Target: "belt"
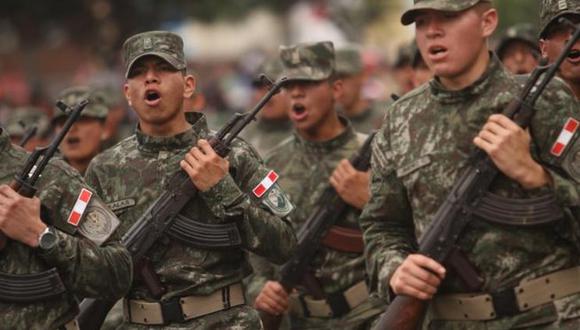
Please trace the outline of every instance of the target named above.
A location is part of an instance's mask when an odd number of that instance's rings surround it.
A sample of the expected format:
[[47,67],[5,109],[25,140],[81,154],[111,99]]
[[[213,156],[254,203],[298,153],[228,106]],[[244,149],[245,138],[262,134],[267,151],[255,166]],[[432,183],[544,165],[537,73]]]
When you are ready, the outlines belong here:
[[142,300],[124,300],[124,313],[126,319],[133,323],[148,325],[164,325],[174,323],[182,323],[186,321],[219,311],[226,310],[232,307],[245,304],[243,292],[241,284],[237,283],[220,289],[207,296],[191,296],[175,297],[165,301],[153,302]]
[[574,267],[529,280],[524,280],[517,287],[509,288],[494,293],[472,294],[453,294],[437,296],[433,299],[431,307],[434,320],[477,320],[482,321],[495,319],[500,317],[511,316],[524,312],[536,307],[550,303],[556,300],[573,294],[580,293],[580,267]]
[[307,295],[294,293],[290,295],[289,308],[291,314],[306,317],[333,318],[343,316],[367,300],[369,295],[369,291],[365,282],[361,281],[343,292],[339,292],[327,295],[326,299],[316,300]]

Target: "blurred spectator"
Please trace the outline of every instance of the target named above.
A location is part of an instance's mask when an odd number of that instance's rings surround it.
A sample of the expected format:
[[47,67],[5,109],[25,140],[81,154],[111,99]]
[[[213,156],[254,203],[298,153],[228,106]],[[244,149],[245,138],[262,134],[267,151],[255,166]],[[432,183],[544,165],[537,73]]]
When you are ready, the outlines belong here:
[[538,45],[537,32],[533,25],[529,24],[517,24],[507,29],[501,38],[496,51],[500,59],[509,71],[515,74],[526,74],[532,72],[539,62],[540,52]]

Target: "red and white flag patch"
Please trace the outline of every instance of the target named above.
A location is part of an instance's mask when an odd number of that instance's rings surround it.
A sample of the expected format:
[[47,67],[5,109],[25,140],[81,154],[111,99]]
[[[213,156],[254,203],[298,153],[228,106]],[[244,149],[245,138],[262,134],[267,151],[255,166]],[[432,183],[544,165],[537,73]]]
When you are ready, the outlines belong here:
[[266,177],[253,189],[253,192],[256,197],[261,198],[268,189],[276,182],[278,178],[278,174],[273,171],[270,171]]
[[80,193],[78,197],[68,218],[67,222],[77,227],[81,219],[92,196],[92,192],[87,189],[83,188]]
[[573,118],[569,118],[564,126],[564,127],[551,149],[551,154],[557,157],[561,156],[572,139],[577,131],[579,126],[579,122]]

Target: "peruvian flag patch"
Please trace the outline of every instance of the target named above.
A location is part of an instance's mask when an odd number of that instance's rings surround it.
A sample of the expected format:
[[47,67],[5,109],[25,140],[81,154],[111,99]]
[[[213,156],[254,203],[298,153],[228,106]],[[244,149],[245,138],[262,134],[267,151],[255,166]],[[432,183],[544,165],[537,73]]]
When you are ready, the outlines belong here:
[[253,189],[253,192],[256,197],[261,198],[268,189],[276,182],[278,178],[278,174],[273,171],[270,171],[266,177]]
[[569,118],[564,126],[564,127],[551,149],[551,154],[557,157],[561,156],[565,150],[569,142],[571,141],[579,127],[579,122],[573,118]]
[[80,193],[68,218],[67,222],[77,227],[81,219],[92,196],[92,192],[87,189],[83,188]]

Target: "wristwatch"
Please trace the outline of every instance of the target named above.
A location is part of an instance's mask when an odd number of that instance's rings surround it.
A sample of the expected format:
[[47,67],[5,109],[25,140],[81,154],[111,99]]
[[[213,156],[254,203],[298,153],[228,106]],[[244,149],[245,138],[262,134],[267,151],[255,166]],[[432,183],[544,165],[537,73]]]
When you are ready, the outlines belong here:
[[43,250],[47,250],[51,249],[57,244],[58,240],[58,236],[57,236],[55,231],[52,227],[48,226],[47,227],[40,235],[39,238],[39,248]]

